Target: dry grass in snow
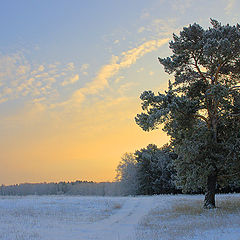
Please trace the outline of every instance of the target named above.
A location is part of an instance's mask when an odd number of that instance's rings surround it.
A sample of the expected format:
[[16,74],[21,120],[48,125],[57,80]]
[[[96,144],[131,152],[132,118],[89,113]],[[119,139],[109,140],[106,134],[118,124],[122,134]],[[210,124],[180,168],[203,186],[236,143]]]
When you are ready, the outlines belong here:
[[169,196],[169,203],[164,207],[161,205],[153,210],[141,220],[136,234],[138,240],[168,240],[201,239],[221,240],[225,239],[228,240],[232,239],[236,240],[240,240],[240,195],[221,195],[217,196],[217,209],[208,210],[202,209],[203,200],[203,196],[182,196]]

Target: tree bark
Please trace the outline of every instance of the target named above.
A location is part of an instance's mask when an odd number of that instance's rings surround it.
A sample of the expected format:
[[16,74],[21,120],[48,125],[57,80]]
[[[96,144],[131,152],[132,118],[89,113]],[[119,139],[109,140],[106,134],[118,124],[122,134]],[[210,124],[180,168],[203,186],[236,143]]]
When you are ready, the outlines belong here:
[[207,186],[205,194],[204,204],[204,208],[207,209],[212,209],[216,207],[215,203],[215,199],[216,187],[217,177],[215,173],[214,173],[210,175],[209,175],[207,179]]
[[[212,209],[216,207],[215,202],[216,185],[217,181],[217,174],[216,167],[214,163],[215,162],[213,158],[213,166],[215,170],[208,175],[207,180],[206,192],[205,193],[204,206],[202,206],[206,209]],[[213,108],[215,108],[217,103],[211,99],[210,98],[209,109],[208,107],[209,113],[209,128],[211,136],[211,141],[209,144],[215,146],[213,145],[217,145],[217,116],[216,109]]]

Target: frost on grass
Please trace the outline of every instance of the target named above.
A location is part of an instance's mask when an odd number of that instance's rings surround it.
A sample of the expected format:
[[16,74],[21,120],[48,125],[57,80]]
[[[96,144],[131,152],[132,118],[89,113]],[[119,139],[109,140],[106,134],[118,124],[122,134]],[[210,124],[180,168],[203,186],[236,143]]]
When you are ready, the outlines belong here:
[[[240,200],[239,195],[224,195],[219,197],[218,195],[217,208],[212,210],[206,210],[202,208],[202,196],[189,196],[177,197],[172,201],[172,205],[164,208],[161,206],[152,210],[149,214],[142,219],[136,232],[137,240],[157,240],[162,239],[166,240],[201,239],[240,239]],[[232,234],[236,237],[231,238]]]
[[94,223],[110,216],[120,209],[123,203],[123,199],[96,197],[65,197],[53,196],[49,197],[45,196],[44,197],[31,196],[27,197],[0,197],[0,239],[9,240],[36,240],[45,239],[44,236],[49,234],[47,233],[56,231],[60,228],[65,228],[66,230],[75,229],[81,224]]

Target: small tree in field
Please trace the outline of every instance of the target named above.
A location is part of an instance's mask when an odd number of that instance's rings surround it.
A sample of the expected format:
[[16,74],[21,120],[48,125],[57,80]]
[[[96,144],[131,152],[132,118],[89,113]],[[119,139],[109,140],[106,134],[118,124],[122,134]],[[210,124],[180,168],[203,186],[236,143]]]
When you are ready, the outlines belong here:
[[171,138],[171,143],[178,157],[174,162],[177,173],[177,184],[185,190],[195,190],[204,189],[205,193],[204,208],[215,208],[215,192],[217,183],[224,185],[227,181],[240,176],[240,96],[240,26],[221,25],[218,21],[211,19],[212,27],[206,30],[199,25],[195,23],[186,27],[181,31],[179,36],[174,34],[170,45],[173,55],[166,58],[159,58],[160,63],[164,66],[166,72],[170,74],[174,74],[175,79],[173,83],[169,82],[168,90],[163,94],[159,93],[156,95],[150,91],[145,91],[141,96],[143,113],[137,115],[136,122],[143,130],[149,131],[157,128],[159,124],[164,124],[163,130],[166,131]]
[[160,149],[155,144],[149,144],[147,147],[137,151],[135,153],[137,164],[137,170],[138,190],[138,194],[145,195],[168,193],[176,192],[176,190],[172,180],[172,176],[174,173],[171,165],[172,159],[170,155],[170,149],[167,145]]
[[122,157],[120,162],[117,167],[116,172],[117,172],[116,179],[117,182],[120,182],[121,192],[124,195],[133,195],[137,194],[138,187],[137,174],[137,162],[135,158],[134,154],[130,153],[125,153]]

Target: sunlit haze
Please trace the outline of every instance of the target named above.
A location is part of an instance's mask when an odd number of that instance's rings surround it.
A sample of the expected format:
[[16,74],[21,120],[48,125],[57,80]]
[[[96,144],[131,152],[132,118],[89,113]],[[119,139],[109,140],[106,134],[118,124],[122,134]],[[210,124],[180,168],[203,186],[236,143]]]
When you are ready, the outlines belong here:
[[171,54],[168,45],[173,33],[178,34],[183,27],[196,22],[206,28],[210,26],[209,19],[213,18],[225,24],[235,25],[239,20],[240,0],[203,0],[199,1],[191,0],[130,0],[105,0],[79,1],[55,0],[49,1],[13,0],[11,1],[1,1],[0,23],[1,27],[0,50],[0,141],[0,184],[11,184],[27,182],[50,182],[79,180],[106,181],[114,180],[116,168],[124,152],[134,152],[152,143],[161,146],[168,142],[168,137],[160,129],[150,132],[144,132],[135,122],[134,118],[141,110],[140,94],[145,90],[162,91],[166,89],[168,80],[171,76],[167,75],[158,61],[159,56],[164,57]]

